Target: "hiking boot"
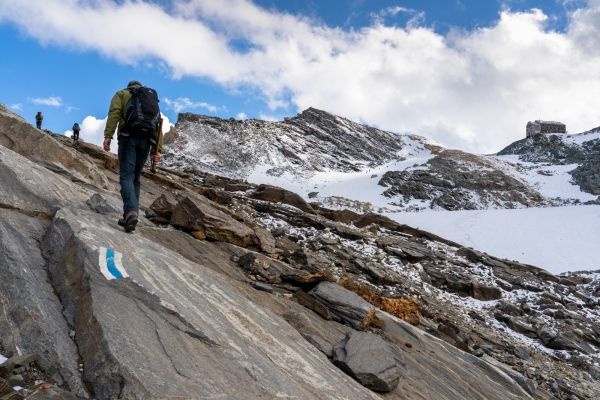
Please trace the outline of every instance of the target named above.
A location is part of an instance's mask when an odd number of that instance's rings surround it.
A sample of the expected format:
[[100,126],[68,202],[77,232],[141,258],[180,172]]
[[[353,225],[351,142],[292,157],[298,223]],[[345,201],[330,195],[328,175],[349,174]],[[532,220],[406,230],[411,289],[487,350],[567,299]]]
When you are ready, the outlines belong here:
[[123,218],[118,220],[118,225],[124,227],[125,227],[125,219]]
[[130,211],[125,217],[125,223],[124,227],[126,232],[130,232],[134,231],[138,221],[138,216],[136,211]]

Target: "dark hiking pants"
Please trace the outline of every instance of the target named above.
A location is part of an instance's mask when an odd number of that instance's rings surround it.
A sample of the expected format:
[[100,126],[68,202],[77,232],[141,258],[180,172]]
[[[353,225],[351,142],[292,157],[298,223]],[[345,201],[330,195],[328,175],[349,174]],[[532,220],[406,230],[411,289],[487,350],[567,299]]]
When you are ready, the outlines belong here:
[[73,135],[73,139],[76,140],[80,139],[79,138],[79,131],[74,131]]
[[42,121],[36,121],[36,125],[37,129],[41,129],[42,123]]
[[129,212],[134,211],[139,212],[140,182],[140,178],[143,167],[147,159],[151,145],[151,141],[147,138],[142,138],[131,136],[126,137],[122,135],[119,137],[118,154],[120,174],[121,195],[124,203],[124,211],[123,215],[124,219]]

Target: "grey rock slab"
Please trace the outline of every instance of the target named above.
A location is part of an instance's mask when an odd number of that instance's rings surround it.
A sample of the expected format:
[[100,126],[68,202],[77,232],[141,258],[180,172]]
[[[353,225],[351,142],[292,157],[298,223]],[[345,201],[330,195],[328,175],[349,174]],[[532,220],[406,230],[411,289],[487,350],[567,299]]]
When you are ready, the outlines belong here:
[[492,357],[486,355],[482,359],[499,369],[506,374],[512,379],[526,392],[531,396],[535,396],[538,386],[536,381],[528,378],[514,370],[509,366],[497,360]]
[[2,190],[0,190],[0,208],[9,208],[18,210],[29,215],[50,219],[53,213],[60,207],[66,206],[90,209],[84,202],[94,195],[94,191],[80,187],[64,177],[57,175],[26,158],[12,151],[0,146],[0,175],[2,179]]
[[111,187],[106,177],[89,157],[61,144],[50,135],[37,129],[0,103],[0,145],[16,152],[39,164],[46,166],[56,172],[62,173],[75,181],[90,184],[97,187],[107,189]]
[[[40,249],[40,243],[50,225],[50,221],[26,216],[18,212],[0,209],[0,294],[0,335],[4,348],[18,354],[38,354],[38,364],[47,374],[56,375],[68,385],[70,389],[80,397],[88,398],[78,367],[78,353],[75,345],[69,336],[70,329],[62,313],[62,306],[48,278],[45,260]],[[27,362],[16,356],[14,362]]]
[[391,348],[381,337],[374,334],[364,332],[350,331],[342,342],[335,346],[333,350],[333,362],[345,372],[351,376],[364,386],[370,389],[381,392],[389,392],[395,389],[398,385],[400,378],[400,372],[395,359]]
[[[269,302],[273,296],[259,295],[247,286],[211,269],[190,261],[167,248],[138,234],[132,235],[118,230],[101,215],[89,211],[62,209],[56,214],[51,228],[43,243],[54,285],[64,306],[67,319],[74,325],[78,347],[85,366],[84,375],[99,400],[121,398],[136,400],[165,398],[194,399],[200,397],[241,399],[263,397],[290,397],[312,399],[377,398],[337,369],[283,319],[262,306],[260,301]],[[115,250],[114,269],[124,269],[123,279],[107,279],[99,264],[106,254],[102,248]]]
[[365,329],[369,324],[375,313],[375,308],[355,293],[350,291],[335,283],[324,281],[314,287],[309,293],[323,304],[333,313],[337,315],[346,322],[356,329]]
[[[385,399],[406,399],[409,392],[410,398],[463,400],[467,399],[490,400],[527,399],[531,398],[516,382],[502,371],[482,359],[467,353],[387,313],[378,312],[377,316],[387,324],[381,329],[393,344],[395,340],[400,339],[399,343],[392,346],[402,355],[401,370],[401,377],[398,387],[393,391],[385,395]],[[412,348],[408,348],[403,344],[407,342],[411,343]]]

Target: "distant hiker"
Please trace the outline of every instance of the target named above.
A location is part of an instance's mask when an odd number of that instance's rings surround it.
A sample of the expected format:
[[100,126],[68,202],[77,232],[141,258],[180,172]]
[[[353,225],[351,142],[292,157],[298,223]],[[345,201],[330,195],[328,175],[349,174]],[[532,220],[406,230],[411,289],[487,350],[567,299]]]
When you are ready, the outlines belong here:
[[42,125],[43,117],[42,112],[38,112],[35,117],[36,121],[36,125],[37,129],[41,129]]
[[78,123],[75,123],[72,128],[73,133],[73,137],[74,141],[78,141],[79,137],[80,127]]
[[124,203],[123,218],[119,220],[119,225],[124,227],[126,232],[134,231],[138,220],[140,189],[140,176],[152,145],[156,146],[157,152],[153,155],[152,160],[157,165],[159,161],[162,148],[162,138],[159,134],[161,119],[158,96],[155,90],[143,86],[136,80],[130,81],[126,89],[120,90],[114,95],[111,101],[104,135],[105,139],[103,145],[105,151],[110,151],[111,141],[117,128],[118,148],[118,155],[120,174],[121,195]]

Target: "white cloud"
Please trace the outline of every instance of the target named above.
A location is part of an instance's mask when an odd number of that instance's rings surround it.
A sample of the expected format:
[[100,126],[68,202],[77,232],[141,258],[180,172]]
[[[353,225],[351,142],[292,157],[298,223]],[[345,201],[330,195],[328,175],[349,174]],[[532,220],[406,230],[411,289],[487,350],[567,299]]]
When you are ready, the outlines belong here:
[[214,113],[214,112],[218,111],[219,108],[213,105],[209,104],[205,102],[193,102],[188,98],[179,98],[176,100],[171,100],[167,98],[164,98],[164,101],[167,105],[167,109],[170,109],[178,113],[185,110],[193,110],[199,108],[204,108]]
[[12,105],[9,107],[13,110],[22,110],[22,104],[18,103]]
[[275,122],[280,120],[277,117],[271,116],[261,113],[260,112],[259,117],[261,120]]
[[[417,12],[406,27],[390,26],[379,20],[361,30],[346,30],[325,26],[308,18],[262,9],[248,0],[173,0],[172,5],[165,9],[155,2],[97,0],[90,2],[71,0],[2,0],[0,20],[11,21],[42,43],[95,51],[125,64],[152,62],[170,72],[174,78],[190,76],[211,80],[230,90],[256,89],[271,108],[289,108],[290,104],[301,110],[312,106],[392,131],[422,134],[455,147],[482,152],[497,151],[512,141],[523,137],[526,121],[538,118],[557,120],[566,123],[569,131],[576,132],[600,125],[597,111],[600,107],[600,40],[600,0],[590,0],[585,7],[568,14],[569,24],[563,33],[546,29],[547,17],[539,9],[520,13],[503,11],[494,25],[469,31],[454,30],[443,36],[419,24],[423,17]],[[170,102],[174,110],[215,107],[183,98]],[[144,20],[153,30],[141,30],[130,22],[131,15]],[[237,50],[232,41],[245,41],[248,45],[243,52]],[[387,9],[388,14],[411,10]],[[115,30],[106,25],[107,21],[121,29]]]
[[244,113],[242,112],[237,114],[237,119],[242,120],[243,120],[247,119],[247,115]]
[[50,97],[46,98],[34,98],[30,100],[35,104],[57,107],[61,107],[63,105],[62,103],[62,99],[59,97]]

